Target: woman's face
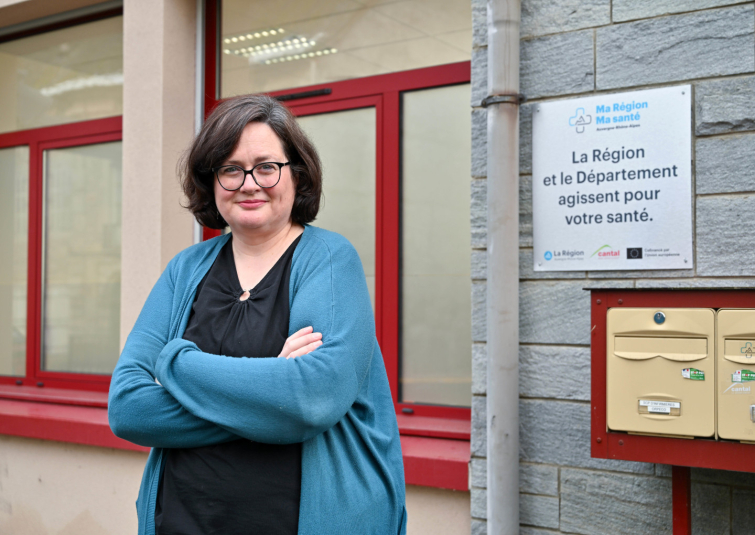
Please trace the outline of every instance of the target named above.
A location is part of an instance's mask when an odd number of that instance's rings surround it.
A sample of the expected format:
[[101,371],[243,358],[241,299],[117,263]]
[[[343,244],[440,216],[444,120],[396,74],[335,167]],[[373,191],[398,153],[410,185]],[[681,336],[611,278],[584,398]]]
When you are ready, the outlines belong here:
[[[295,196],[295,187],[290,166],[284,166],[281,171],[280,181],[272,188],[260,188],[248,173],[240,190],[228,191],[222,188],[216,178],[214,182],[215,201],[219,212],[235,233],[275,234],[289,223]],[[231,154],[222,165],[235,165],[248,170],[262,162],[279,162],[284,163],[288,161],[279,138],[266,123],[253,122],[248,124],[244,129],[237,145]]]

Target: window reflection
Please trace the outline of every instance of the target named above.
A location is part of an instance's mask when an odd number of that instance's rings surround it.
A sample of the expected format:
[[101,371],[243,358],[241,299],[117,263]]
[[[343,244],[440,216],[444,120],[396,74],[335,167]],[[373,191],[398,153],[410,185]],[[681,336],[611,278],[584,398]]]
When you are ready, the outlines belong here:
[[359,0],[344,1],[338,0],[223,0],[221,44],[222,72],[221,97],[316,84],[469,60],[471,56],[471,3],[467,0],[399,0],[395,1]]
[[375,107],[300,117],[299,123],[317,148],[323,165],[323,201],[314,225],[343,234],[352,243],[361,258],[373,307],[375,302],[375,237],[376,199],[375,195],[376,145],[376,124]]
[[470,85],[454,86],[404,93],[402,103],[402,183],[401,370],[400,380],[402,401],[463,406],[470,406],[471,376],[471,300],[469,196],[469,162],[471,157],[470,120]]
[[0,44],[0,132],[7,132],[113,116],[122,115],[123,55],[123,17],[114,17],[11,41]]
[[119,354],[121,243],[121,142],[113,142],[86,146],[49,150],[45,154],[45,200],[42,349],[42,370],[107,374],[112,372]]
[[0,249],[2,253],[0,257],[0,375],[25,375],[27,297],[28,199],[29,181],[28,183],[29,149],[27,145],[13,148],[0,149],[0,230]]

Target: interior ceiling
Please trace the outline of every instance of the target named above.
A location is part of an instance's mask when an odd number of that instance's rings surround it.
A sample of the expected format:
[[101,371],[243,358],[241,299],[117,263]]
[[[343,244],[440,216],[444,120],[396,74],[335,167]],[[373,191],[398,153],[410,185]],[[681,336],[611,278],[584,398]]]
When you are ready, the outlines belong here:
[[[468,60],[471,53],[471,7],[468,0],[258,0],[223,0],[223,39],[223,72],[254,69],[255,64],[283,61],[286,55],[321,52],[338,53],[340,60],[354,66],[354,75],[388,72],[396,70]],[[303,45],[295,48],[291,42],[281,48],[281,44],[298,38]],[[317,59],[312,54],[295,59]],[[299,62],[298,69],[303,69],[306,62]],[[396,55],[407,55],[403,62]]]

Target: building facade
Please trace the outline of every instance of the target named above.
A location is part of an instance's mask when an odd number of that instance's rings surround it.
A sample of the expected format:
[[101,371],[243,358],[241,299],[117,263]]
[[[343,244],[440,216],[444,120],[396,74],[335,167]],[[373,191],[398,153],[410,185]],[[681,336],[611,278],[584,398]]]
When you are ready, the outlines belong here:
[[[488,533],[489,503],[487,490],[487,415],[487,363],[501,356],[487,353],[489,256],[487,184],[502,178],[488,175],[488,154],[498,150],[488,122],[488,4],[479,0],[288,1],[242,0],[0,0],[0,242],[9,253],[0,257],[0,534],[135,534],[135,500],[148,450],[113,437],[106,422],[108,376],[150,289],[174,254],[213,233],[198,226],[183,207],[176,168],[204,117],[219,100],[243,93],[268,92],[288,104],[318,148],[325,167],[325,202],[316,224],[342,233],[356,246],[365,268],[402,438],[406,472],[409,534]],[[519,91],[528,98],[519,108],[519,348],[519,501],[520,534],[672,533],[670,466],[590,458],[590,302],[585,287],[755,287],[755,266],[747,257],[755,238],[755,224],[749,216],[755,189],[755,4],[735,1],[521,0]],[[532,208],[532,115],[536,105],[565,98],[692,84],[694,266],[690,269],[665,271],[534,272],[533,267]],[[746,534],[755,528],[755,475],[702,469],[692,471],[693,533]],[[560,381],[542,381],[544,367]]]
[[[672,532],[671,470],[669,466],[590,458],[590,296],[585,287],[639,288],[750,287],[755,283],[755,268],[739,261],[741,245],[754,243],[755,227],[738,215],[753,199],[755,177],[751,171],[755,92],[755,21],[752,3],[721,1],[668,1],[644,2],[635,0],[557,1],[521,0],[520,89],[528,101],[520,107],[519,322],[519,391],[520,519],[522,535],[542,535],[554,533],[605,534],[656,534]],[[688,270],[644,271],[537,272],[533,270],[532,201],[532,114],[537,104],[563,99],[692,84],[693,195],[694,267]],[[473,2],[474,38],[472,60],[472,180],[473,374],[471,490],[473,534],[487,533],[486,460],[486,370],[487,356],[486,280],[487,276],[486,199],[487,171],[487,113],[480,103],[487,95],[487,26],[485,2]],[[700,534],[742,534],[752,532],[755,486],[752,474],[701,469],[692,469],[692,532]],[[543,379],[543,369],[558,381]]]

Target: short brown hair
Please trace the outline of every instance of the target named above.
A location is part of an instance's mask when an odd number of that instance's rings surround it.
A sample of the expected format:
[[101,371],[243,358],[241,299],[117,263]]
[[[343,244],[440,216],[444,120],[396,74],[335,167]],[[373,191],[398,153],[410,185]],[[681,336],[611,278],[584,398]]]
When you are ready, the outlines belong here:
[[282,103],[266,95],[245,95],[230,98],[221,102],[208,117],[180,165],[181,184],[188,201],[187,207],[202,226],[215,229],[223,229],[228,225],[217,210],[214,195],[214,178],[213,168],[223,165],[237,145],[244,129],[249,123],[256,122],[267,124],[278,136],[290,165],[296,191],[291,216],[293,222],[304,225],[314,220],[319,210],[322,190],[322,166],[316,150],[291,113]]

